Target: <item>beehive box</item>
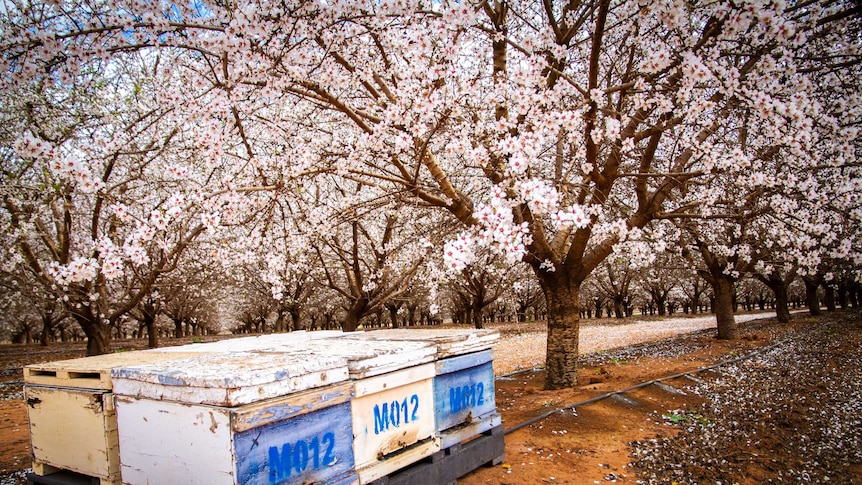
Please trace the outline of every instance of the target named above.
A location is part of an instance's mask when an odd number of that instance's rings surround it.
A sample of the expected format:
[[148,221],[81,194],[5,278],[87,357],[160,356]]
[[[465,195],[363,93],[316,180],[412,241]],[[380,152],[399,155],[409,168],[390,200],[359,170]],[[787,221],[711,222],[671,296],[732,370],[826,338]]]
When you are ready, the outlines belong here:
[[442,441],[442,447],[447,448],[498,426],[501,422],[501,418],[496,409],[493,362],[491,349],[435,361],[436,375],[434,381],[434,391],[436,430]]
[[352,402],[352,422],[354,437],[354,456],[356,468],[362,483],[368,483],[431,455],[440,450],[440,440],[435,436],[433,390],[434,364],[429,363],[354,381],[354,398]]
[[267,353],[249,352],[214,353],[203,353],[180,359],[175,359],[162,364],[116,368],[111,372],[115,394],[161,399],[189,404],[208,404],[218,406],[233,407],[346,380],[349,375],[345,359],[337,356],[317,355],[297,350]]
[[232,484],[355,484],[359,482],[354,467],[350,404],[352,385],[346,382],[232,408],[198,404],[194,405],[120,395],[116,396],[119,421],[123,482],[130,484],[148,484],[175,483],[209,485]]
[[501,417],[496,411],[492,348],[499,338],[499,333],[491,330],[459,329],[388,329],[345,335],[346,339],[365,341],[421,342],[432,343],[436,347],[434,389],[436,431],[442,440],[442,447],[446,448],[493,428],[501,423]]
[[182,358],[186,354],[178,353],[169,355],[141,352],[127,352],[30,365],[23,368],[33,461],[33,470],[36,475],[43,476],[66,470],[96,478],[103,484],[120,484],[120,472],[116,415],[113,401],[111,372],[113,368],[133,364],[148,364]]
[[354,469],[350,403],[352,384],[346,381],[349,372],[343,358],[302,353],[238,353],[204,354],[163,365],[142,366],[116,369],[113,373],[115,387],[121,469],[124,484],[180,483],[193,484],[357,483]]
[[[366,483],[428,456],[439,450],[439,441],[434,435],[433,379],[434,373],[433,360],[438,351],[432,342],[418,340],[406,341],[375,339],[350,339],[344,334],[329,338],[312,339],[302,344],[305,351],[346,358],[350,376],[354,384],[354,398],[351,405],[355,465],[362,483]],[[259,349],[264,354],[269,349]]]

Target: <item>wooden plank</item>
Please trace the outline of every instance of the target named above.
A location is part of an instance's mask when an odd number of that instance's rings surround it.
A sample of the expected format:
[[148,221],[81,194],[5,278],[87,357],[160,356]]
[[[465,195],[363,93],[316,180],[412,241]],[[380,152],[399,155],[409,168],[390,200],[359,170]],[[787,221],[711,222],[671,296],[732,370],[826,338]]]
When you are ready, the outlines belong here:
[[495,412],[496,408],[495,395],[495,385],[492,361],[487,361],[479,365],[456,370],[458,365],[473,363],[474,359],[455,358],[457,365],[446,365],[438,366],[453,371],[435,376],[434,383],[435,418],[438,432],[475,420]]
[[481,365],[492,362],[493,358],[492,350],[488,349],[482,351],[450,357],[445,359],[435,361],[436,371],[438,375],[446,374]]
[[412,369],[408,369],[387,375],[375,377],[356,382],[356,390],[352,405],[355,461],[359,468],[376,462],[379,458],[410,446],[433,436],[435,431],[434,420],[433,386],[432,379],[428,374],[433,372],[433,364],[426,364]]
[[162,364],[114,369],[112,373],[115,394],[168,400],[192,404],[207,404],[231,407],[242,405],[348,380],[347,362],[343,357],[301,354],[241,352],[236,353],[200,354],[194,357],[172,361]]
[[500,425],[502,421],[501,416],[495,412],[473,421],[449,429],[440,433],[441,441],[442,448],[448,448],[473,438],[490,430]]
[[437,360],[452,356],[489,349],[499,340],[499,333],[493,330],[463,329],[405,329],[385,329],[345,334],[344,338],[348,339],[369,340],[412,341],[421,341],[433,343],[437,348]]
[[111,369],[118,367],[153,364],[174,360],[193,355],[181,353],[165,354],[146,351],[132,351],[97,356],[28,365],[23,370],[25,383],[46,386],[112,390]]
[[350,381],[329,386],[305,391],[246,405],[235,409],[232,413],[232,428],[234,432],[239,432],[315,412],[321,409],[347,402],[351,399],[353,392],[353,385]]
[[159,401],[116,395],[117,417],[119,428],[120,459],[123,482],[132,485],[168,484],[233,485],[235,464],[231,442],[231,431],[229,409],[200,405],[193,406],[165,401]]
[[[360,379],[384,374],[405,368],[433,361],[437,352],[435,346],[430,342],[409,341],[362,340],[339,338],[312,339],[303,346],[305,351],[315,354],[341,357],[347,360],[351,379]],[[266,349],[260,349],[260,352],[271,352]]]
[[402,451],[397,454],[367,463],[357,469],[361,484],[366,484],[374,481],[419,461],[441,450],[438,438],[431,438]]
[[117,429],[111,394],[100,390],[71,389],[24,385],[25,397],[28,407],[32,452],[34,459],[34,472],[46,474],[61,470],[68,470],[110,481],[119,481],[120,476]]

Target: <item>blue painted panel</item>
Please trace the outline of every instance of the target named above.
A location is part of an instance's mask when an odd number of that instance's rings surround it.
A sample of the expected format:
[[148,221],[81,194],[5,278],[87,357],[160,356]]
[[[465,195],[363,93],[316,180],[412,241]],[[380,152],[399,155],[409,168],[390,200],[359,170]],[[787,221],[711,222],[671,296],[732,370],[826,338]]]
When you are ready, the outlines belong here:
[[472,367],[474,367],[492,361],[492,354],[490,349],[483,351],[457,356],[440,360],[436,362],[436,371],[437,375],[445,374]]
[[353,440],[350,403],[346,402],[291,419],[247,430],[234,436],[234,450],[237,462],[237,482],[244,485],[264,485],[321,483],[350,476],[354,473]]
[[434,396],[436,428],[439,432],[485,415],[496,410],[493,367],[491,361],[480,365],[445,374],[436,376],[434,380]]

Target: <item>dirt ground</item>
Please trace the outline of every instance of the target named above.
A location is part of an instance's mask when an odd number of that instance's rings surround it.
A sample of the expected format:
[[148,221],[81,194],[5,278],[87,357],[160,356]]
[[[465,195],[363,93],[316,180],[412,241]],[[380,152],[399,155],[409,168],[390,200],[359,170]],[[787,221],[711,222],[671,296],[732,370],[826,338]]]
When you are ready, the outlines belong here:
[[[499,377],[496,383],[497,406],[506,429],[521,428],[506,434],[505,460],[498,466],[481,468],[459,480],[462,485],[495,484],[599,484],[604,483],[685,484],[830,483],[862,485],[862,318],[859,313],[837,313],[816,318],[798,316],[786,326],[770,318],[741,324],[741,339],[723,342],[713,338],[714,331],[702,331],[656,342],[590,354],[582,358],[581,385],[571,390],[543,391],[544,371],[535,369]],[[21,365],[81,356],[81,345],[58,345],[47,348],[14,346],[0,348],[0,485],[20,484],[30,463],[26,408],[21,395]],[[708,370],[661,381],[574,408],[570,405],[646,382],[733,360],[739,361]],[[541,326],[500,326],[501,334],[541,331]],[[526,420],[551,412],[547,418],[520,428]],[[135,348],[143,343],[132,343],[125,346]]]
[[[722,341],[713,338],[714,331],[705,331],[653,343],[593,354],[583,358],[579,378],[583,384],[572,390],[543,391],[544,374],[539,370],[517,374],[497,381],[496,398],[507,431],[534,417],[564,407],[547,418],[506,434],[506,458],[500,466],[479,469],[458,481],[462,485],[495,484],[599,484],[603,483],[690,484],[830,483],[862,484],[862,322],[857,312],[812,318],[799,316],[788,326],[773,319],[758,320],[742,325],[740,340]],[[642,383],[734,360],[738,362],[685,376],[665,380],[572,409],[570,405]]]

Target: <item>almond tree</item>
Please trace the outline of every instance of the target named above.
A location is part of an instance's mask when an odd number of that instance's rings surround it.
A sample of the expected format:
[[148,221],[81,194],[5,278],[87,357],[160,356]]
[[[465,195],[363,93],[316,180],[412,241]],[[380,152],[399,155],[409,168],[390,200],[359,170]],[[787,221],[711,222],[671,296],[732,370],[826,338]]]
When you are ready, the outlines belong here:
[[[217,153],[201,151],[186,127],[190,116],[210,117],[190,106],[179,118],[175,109],[161,105],[153,87],[177,84],[177,72],[161,70],[159,59],[133,56],[108,62],[102,67],[108,72],[88,71],[76,77],[41,78],[12,86],[4,93],[3,116],[2,229],[6,243],[4,258],[17,262],[17,271],[29,273],[40,286],[60,300],[88,337],[88,355],[109,352],[111,328],[149,296],[158,282],[180,265],[186,249],[198,239],[216,231],[219,225],[241,220],[249,209],[236,207],[244,189],[231,189],[231,185],[241,180],[242,167],[224,166]],[[210,125],[213,133],[222,128]]]
[[[656,218],[692,216],[680,195],[709,182],[715,169],[753,176],[762,175],[753,161],[783,159],[778,178],[824,162],[812,145],[843,155],[840,166],[853,156],[854,130],[844,126],[831,134],[812,135],[812,127],[831,124],[828,112],[799,94],[815,88],[828,93],[846,79],[856,79],[858,38],[853,6],[843,2],[632,2],[599,0],[592,2],[431,2],[413,1],[255,4],[251,3],[162,5],[125,2],[25,6],[13,4],[4,16],[3,73],[16,84],[47,71],[69,76],[93,65],[94,59],[132,50],[170,53],[172,62],[189,80],[188,86],[215,99],[214,116],[236,142],[235,163],[255,168],[261,185],[282,185],[294,171],[329,172],[415,206],[443,211],[467,227],[446,264],[457,271],[476,245],[490,247],[513,262],[527,261],[544,291],[548,308],[547,388],[576,385],[581,285],[612,252],[635,240]],[[728,143],[750,124],[767,127],[725,156]],[[157,99],[174,107],[188,100],[174,87]],[[858,111],[859,97],[845,97],[847,112]],[[648,252],[644,245],[628,244],[636,259]],[[297,126],[309,130],[305,136],[293,137]],[[833,76],[812,81],[819,71]],[[790,121],[768,125],[772,117]]]
[[483,329],[483,310],[499,300],[509,288],[511,277],[511,268],[508,268],[492,255],[486,256],[476,260],[452,277],[451,282],[447,285],[449,290],[456,294],[457,301],[461,302],[466,314],[466,320],[472,323],[476,329]]

